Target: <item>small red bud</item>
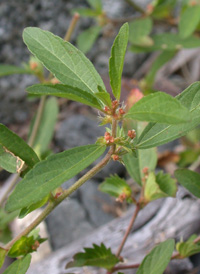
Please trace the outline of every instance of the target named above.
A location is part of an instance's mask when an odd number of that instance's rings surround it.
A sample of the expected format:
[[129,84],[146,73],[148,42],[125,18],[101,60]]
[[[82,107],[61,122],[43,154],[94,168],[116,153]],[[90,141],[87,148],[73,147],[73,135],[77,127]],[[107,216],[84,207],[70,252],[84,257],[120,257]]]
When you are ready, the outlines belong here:
[[61,193],[63,192],[57,192],[54,197],[56,199],[63,194]]
[[114,141],[114,137],[111,136],[109,141],[111,142],[109,143],[113,143]]
[[117,201],[122,203],[127,197],[125,193],[121,193],[116,200]]
[[52,84],[57,84],[61,82],[56,78],[54,77],[51,81]]
[[118,161],[119,160],[119,156],[115,154],[112,156],[112,158],[114,161]]
[[30,62],[30,66],[31,70],[35,70],[38,66],[39,65],[35,62]]
[[39,241],[36,240],[34,244],[32,246],[32,250],[37,250],[37,249],[40,245]]
[[105,113],[106,112],[110,111],[109,110],[109,109],[106,105],[104,108]]
[[119,112],[121,115],[125,114],[125,111],[121,108],[120,107]]
[[148,167],[144,167],[142,171],[145,175],[148,174],[149,170],[149,168]]
[[132,139],[134,139],[136,137],[136,133],[135,130],[129,130],[128,132],[128,136]]

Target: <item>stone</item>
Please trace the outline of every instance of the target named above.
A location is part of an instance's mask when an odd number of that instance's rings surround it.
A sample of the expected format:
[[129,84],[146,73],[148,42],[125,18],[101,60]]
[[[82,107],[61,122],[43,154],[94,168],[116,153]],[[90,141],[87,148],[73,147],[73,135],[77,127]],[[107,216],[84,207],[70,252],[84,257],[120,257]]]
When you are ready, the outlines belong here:
[[115,203],[115,199],[112,199],[108,194],[102,193],[102,192],[98,190],[98,184],[93,180],[91,180],[87,182],[79,189],[80,193],[80,198],[83,205],[87,213],[88,218],[92,224],[96,227],[98,227],[112,220],[112,219],[117,216],[114,214]]
[[65,200],[52,211],[46,220],[48,232],[50,236],[50,240],[53,250],[56,250],[68,244],[73,241],[86,235],[93,231],[93,226],[87,220],[86,212],[81,204],[77,200],[68,198],[70,199]]

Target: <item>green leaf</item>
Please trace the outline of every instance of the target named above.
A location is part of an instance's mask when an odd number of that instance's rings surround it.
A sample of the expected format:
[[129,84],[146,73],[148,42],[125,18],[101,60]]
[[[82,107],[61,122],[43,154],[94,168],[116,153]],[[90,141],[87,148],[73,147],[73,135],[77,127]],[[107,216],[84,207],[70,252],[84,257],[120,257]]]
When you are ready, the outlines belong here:
[[101,11],[102,9],[102,1],[100,0],[86,0],[90,6],[96,10]]
[[85,17],[95,17],[95,18],[101,14],[101,12],[99,11],[88,8],[75,8],[77,9],[73,9],[72,12],[73,13],[79,13],[80,16]]
[[163,65],[164,65],[170,60],[174,57],[175,53],[175,51],[164,51],[159,55],[153,63],[149,72],[146,76],[145,79],[145,86],[149,87],[147,88],[152,88],[153,83],[154,85],[154,79],[155,81],[156,74]]
[[[55,85],[46,85],[38,84],[27,88],[27,92],[31,94],[38,95],[49,95],[61,97],[80,102],[81,103],[94,107],[98,109],[102,109],[102,105],[97,98],[96,94],[92,94],[87,91],[81,90],[72,86],[66,85],[57,84]],[[108,94],[107,91],[106,94]]]
[[177,250],[183,258],[185,258],[193,255],[200,252],[200,243],[194,243],[194,241],[197,237],[197,235],[193,235],[185,242],[179,242],[176,244],[176,248]]
[[28,170],[32,168],[39,160],[37,156],[31,147],[28,146],[26,142],[2,124],[0,124],[0,166],[2,167],[10,172],[17,173],[15,172],[20,173],[25,167],[27,171]]
[[77,46],[82,52],[86,54],[86,53],[90,51],[90,50],[93,46],[96,40],[99,35],[102,28],[103,27],[98,26],[94,26],[92,27],[91,27],[86,30],[81,32],[79,36],[78,34],[77,41]]
[[167,17],[169,18],[173,11],[173,9],[175,5],[177,2],[177,0],[157,0],[152,2],[154,9],[151,15],[155,18],[158,19],[167,18]]
[[24,258],[20,259],[17,260],[12,263],[2,274],[26,274],[27,271],[29,267],[31,260],[31,255],[29,254],[27,254]]
[[157,163],[157,154],[155,149],[153,147],[152,149],[142,150],[136,150],[136,153],[128,153],[123,156],[123,161],[127,170],[129,174],[138,184],[142,185],[142,179],[144,176],[143,172],[142,172],[145,167],[147,167],[149,171],[154,171]]
[[27,68],[19,67],[11,65],[0,64],[0,77],[5,76],[11,75],[14,74],[32,74],[31,70],[25,69]]
[[78,147],[53,155],[49,156],[46,160],[42,161],[35,166],[16,187],[12,194],[10,196],[6,204],[6,211],[12,211],[26,207],[27,207],[41,200],[56,188],[60,186],[64,182],[74,176],[93,162],[102,155],[105,150],[106,146],[94,145],[88,145],[84,146]]
[[100,100],[107,106],[111,106],[112,100],[111,102],[110,94],[104,91],[102,92],[103,91],[96,93],[95,92],[95,96]]
[[179,24],[179,34],[181,38],[186,38],[192,34],[194,32],[200,21],[200,5],[196,5],[194,6],[190,6],[181,14]]
[[93,248],[84,248],[84,253],[82,252],[75,254],[73,258],[73,261],[68,263],[65,268],[79,267],[86,266],[95,266],[104,268],[109,270],[119,262],[119,259],[113,254],[112,253],[110,248],[106,248],[104,244],[102,243],[99,247],[95,244],[93,244]]
[[121,87],[121,80],[124,62],[124,59],[128,42],[129,31],[129,27],[127,22],[121,28],[113,44],[111,51],[111,56],[109,60],[109,70],[110,82],[114,96],[119,100],[120,99]]
[[187,166],[192,164],[193,162],[197,160],[200,155],[200,151],[199,149],[197,150],[191,149],[187,149],[184,151],[179,153],[179,157],[180,157],[178,164],[179,167],[182,168],[187,167]]
[[135,45],[143,45],[144,43],[144,37],[147,37],[150,33],[152,29],[153,23],[152,24],[152,19],[149,17],[145,17],[147,18],[142,18],[134,20],[134,21],[129,24],[129,41]]
[[3,266],[7,252],[7,250],[6,250],[1,247],[0,248],[0,268]]
[[167,197],[172,196],[170,197],[175,197],[177,189],[175,180],[171,178],[169,174],[163,174],[162,170],[161,172],[160,172],[156,175],[152,172],[150,172],[146,182],[145,187],[144,196],[146,201],[149,202],[160,198]]
[[193,48],[200,47],[200,39],[194,36],[190,36],[184,39],[182,38],[178,35],[174,33],[161,33],[163,34],[158,34],[154,35],[151,37],[153,41],[153,45],[143,46],[132,45],[129,49],[135,52],[149,52],[161,50],[168,51],[172,51],[179,50],[183,48]]
[[144,97],[136,103],[133,106],[128,112],[125,116],[126,118],[130,118],[135,120],[148,121],[169,124],[174,124],[181,123],[185,122],[189,120],[189,112],[186,107],[183,106],[178,100],[167,94],[163,92],[157,92]]
[[175,171],[175,176],[180,184],[182,185],[188,190],[195,196],[199,198],[200,198],[200,174],[196,172],[186,169],[179,169]]
[[86,58],[84,54],[68,42],[67,42],[47,31],[44,31],[38,28],[31,27],[24,29],[23,37],[24,41],[28,47],[31,52],[40,60],[47,69],[51,71],[56,78],[64,84],[66,84],[78,89],[86,91],[93,94],[98,91],[97,85],[101,86],[105,90],[106,90],[103,82],[100,76],[90,61]]
[[23,256],[29,253],[35,252],[39,246],[42,242],[46,241],[46,239],[40,237],[37,232],[37,234],[36,235],[24,236],[23,236],[17,241],[14,244],[9,251],[7,255],[12,258],[17,258],[15,257]]
[[121,195],[125,195],[125,199],[129,202],[133,202],[132,201],[130,198],[132,193],[132,191],[130,187],[126,182],[125,180],[120,178],[118,175],[115,175],[108,178],[102,183],[99,186],[99,190],[117,198],[121,196]]
[[163,274],[163,273],[167,266],[170,261],[174,248],[174,244],[175,244],[173,239],[170,239],[163,242],[157,246],[145,257],[137,271],[136,274]]
[[200,122],[200,82],[196,82],[189,86],[189,87],[176,97],[177,100],[188,109],[190,113],[190,117],[191,121],[190,122],[178,125],[168,125],[168,126],[160,124],[156,124],[150,123],[144,130],[139,139],[137,143],[137,147],[141,149],[145,149],[167,143],[184,135],[189,131],[195,128]]

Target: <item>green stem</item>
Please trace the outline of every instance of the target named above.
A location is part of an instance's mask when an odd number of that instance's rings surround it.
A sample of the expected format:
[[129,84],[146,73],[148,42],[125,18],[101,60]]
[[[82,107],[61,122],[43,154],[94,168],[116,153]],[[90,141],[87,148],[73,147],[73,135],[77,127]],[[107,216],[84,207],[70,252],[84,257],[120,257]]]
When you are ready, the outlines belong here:
[[135,10],[145,15],[146,13],[146,11],[141,8],[141,7],[131,0],[125,0],[128,4],[134,8],[134,10]]

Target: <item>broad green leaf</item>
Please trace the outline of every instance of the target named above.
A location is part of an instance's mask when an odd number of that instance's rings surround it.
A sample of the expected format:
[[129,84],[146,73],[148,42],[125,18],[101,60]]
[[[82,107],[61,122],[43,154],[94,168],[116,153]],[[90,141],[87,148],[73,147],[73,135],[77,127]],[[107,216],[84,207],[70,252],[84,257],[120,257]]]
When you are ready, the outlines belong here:
[[6,250],[1,247],[0,248],[0,268],[3,266],[7,252],[7,250]]
[[63,85],[59,84],[53,85],[44,85],[38,84],[27,88],[27,92],[31,94],[38,95],[49,95],[61,97],[80,102],[81,103],[94,107],[98,109],[102,109],[102,102],[101,104],[96,96],[96,94],[92,94],[87,91],[81,90],[68,85]]
[[136,120],[155,122],[167,124],[174,124],[181,123],[185,122],[189,120],[189,112],[187,108],[182,105],[181,104],[178,100],[167,94],[163,92],[157,92],[144,97],[136,103],[133,106],[124,117],[129,118]]
[[200,243],[194,243],[194,241],[197,237],[197,235],[192,235],[186,242],[182,242],[182,241],[177,243],[176,246],[177,251],[179,252],[181,256],[185,258],[193,255],[200,252]]
[[129,28],[128,23],[125,23],[121,28],[113,44],[111,51],[111,56],[109,60],[109,70],[110,82],[114,96],[119,100],[120,99],[121,87],[121,80],[124,62],[124,59],[128,42],[129,32]]
[[99,35],[102,28],[99,26],[93,26],[86,30],[81,32],[79,36],[78,34],[77,41],[77,46],[82,52],[86,54],[86,53],[90,51],[90,50],[93,46],[96,40]]
[[119,259],[113,254],[112,253],[110,248],[104,247],[106,246],[102,243],[99,247],[95,244],[94,243],[92,248],[84,248],[84,253],[82,252],[75,254],[73,258],[73,261],[68,263],[65,268],[79,267],[86,266],[95,266],[104,268],[109,270],[119,262]]
[[142,185],[142,179],[144,176],[143,172],[141,171],[146,167],[147,167],[149,171],[154,171],[155,168],[157,163],[157,154],[155,149],[153,147],[152,149],[142,150],[136,150],[136,153],[128,153],[123,156],[123,161],[127,170],[129,174],[138,184]]
[[23,37],[25,43],[28,47],[31,52],[42,62],[45,67],[53,73],[53,74],[61,83],[69,85],[75,88],[93,93],[98,92],[97,85],[101,86],[105,90],[106,90],[103,82],[100,76],[90,61],[86,58],[84,54],[76,48],[70,43],[63,40],[59,37],[54,35],[48,31],[44,31],[38,28],[30,27],[24,30]]
[[200,21],[200,5],[196,5],[194,6],[190,6],[181,14],[179,24],[179,34],[181,38],[186,38],[192,34],[195,30],[197,26]]
[[21,209],[27,207],[40,201],[56,188],[60,186],[64,182],[74,176],[93,162],[102,155],[105,150],[106,146],[94,145],[88,145],[84,146],[78,147],[53,155],[49,156],[46,160],[44,160],[39,163],[29,172],[27,174],[23,180],[19,182],[12,194],[10,196],[6,204],[6,211],[13,211],[17,209]]
[[108,194],[115,197],[120,198],[120,196],[124,195],[124,200],[125,198],[128,202],[132,202],[132,200],[130,199],[132,192],[132,191],[130,187],[126,182],[125,180],[120,178],[118,175],[114,175],[105,179],[105,181],[99,185],[99,190]]
[[200,150],[198,149],[199,150],[194,150],[192,147],[191,149],[187,149],[184,151],[179,153],[179,159],[178,166],[181,168],[187,167],[187,166],[192,164],[193,162],[197,160],[200,155]]
[[33,146],[34,151],[41,157],[48,149],[48,147],[52,139],[56,122],[57,121],[58,111],[58,104],[56,99],[54,98],[48,98],[45,104],[41,119],[40,124]]
[[190,122],[178,125],[170,125],[166,126],[166,125],[150,123],[144,130],[139,139],[137,143],[137,147],[141,149],[145,149],[161,145],[167,143],[184,135],[189,131],[193,129],[200,124],[200,82],[196,82],[189,86],[189,87],[176,97],[177,100],[188,109],[190,113],[190,117],[191,121]]
[[85,17],[96,17],[100,15],[102,13],[99,11],[88,8],[75,8],[77,9],[73,9],[72,12],[73,13],[79,13],[80,16]]
[[102,1],[100,0],[86,0],[90,6],[96,10],[101,11],[102,9]]
[[129,41],[134,44],[137,45],[142,45],[144,44],[144,40],[143,38],[148,36],[150,33],[152,29],[152,24],[153,26],[152,20],[150,17],[146,17],[146,18],[137,19],[130,23],[129,26]]
[[6,76],[14,74],[30,74],[32,73],[31,70],[25,69],[27,68],[19,67],[11,65],[0,64],[0,77],[5,76]]
[[152,250],[144,259],[141,264],[136,273],[137,274],[163,274],[163,273],[167,266],[170,261],[174,248],[174,244],[175,244],[173,239],[170,239],[163,242],[154,248]]
[[19,173],[26,168],[27,168],[27,170],[32,168],[39,160],[37,156],[31,147],[28,146],[26,142],[2,124],[0,124],[0,166],[9,171],[15,173]]
[[175,176],[180,184],[182,185],[188,190],[195,196],[199,198],[200,198],[200,174],[196,172],[186,169],[179,169],[175,171]]
[[31,253],[37,251],[37,249],[42,242],[46,241],[46,239],[42,238],[38,235],[37,234],[35,238],[32,234],[31,236],[23,236],[17,241],[14,244],[9,251],[7,255],[12,258],[17,258],[15,257],[23,256],[29,253]]
[[175,51],[164,51],[158,56],[152,65],[150,70],[148,74],[146,75],[145,79],[145,83],[148,88],[152,88],[153,83],[154,85],[154,79],[155,81],[156,74],[163,65],[164,65],[170,60],[174,57],[175,53]]
[[179,35],[172,33],[164,33],[160,34],[152,35],[153,45],[151,46],[142,46],[132,45],[129,49],[135,52],[149,52],[156,51],[160,50],[169,51],[179,50],[183,48],[193,48],[200,47],[200,39],[194,36],[190,36],[184,39],[179,36]]
[[163,174],[163,172],[160,172],[156,175],[152,172],[151,171],[147,179],[145,186],[144,196],[146,201],[149,202],[153,200],[154,200],[165,197],[175,197],[177,189],[175,180],[171,178],[169,174]]
[[31,256],[32,255],[28,254],[26,256],[21,259],[19,259],[13,262],[2,274],[26,274],[27,271],[29,267],[31,260]]

